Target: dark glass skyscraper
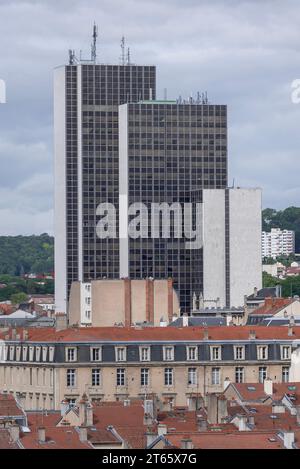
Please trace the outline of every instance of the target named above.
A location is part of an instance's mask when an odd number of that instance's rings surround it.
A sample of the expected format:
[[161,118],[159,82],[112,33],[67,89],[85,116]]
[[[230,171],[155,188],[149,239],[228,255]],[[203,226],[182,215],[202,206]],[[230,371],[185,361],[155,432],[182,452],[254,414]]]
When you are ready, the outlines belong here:
[[98,278],[119,278],[119,239],[99,239],[96,235],[97,216],[96,211],[98,204],[105,202],[113,203],[118,211],[119,188],[118,106],[123,103],[136,102],[142,99],[156,98],[156,71],[154,66],[120,65],[106,65],[80,62],[82,63],[60,67],[55,70],[54,86],[55,156],[55,239],[56,311],[66,311],[68,295],[72,281],[77,280],[87,281]]
[[[227,110],[225,105],[200,104],[195,102],[181,104],[175,101],[152,101],[120,106],[119,111],[120,179],[120,197],[125,197],[128,207],[133,203],[142,202],[150,213],[152,203],[180,204],[202,202],[202,189],[223,189],[227,187]],[[121,276],[133,278],[143,278],[147,277],[162,278],[173,277],[174,287],[178,289],[182,311],[190,312],[193,292],[198,295],[203,292],[203,263],[202,248],[194,249],[186,249],[186,239],[177,237],[173,228],[169,238],[165,238],[160,230],[160,237],[154,237],[150,229],[151,221],[149,214],[147,226],[142,236],[135,239],[129,236],[121,242],[120,260],[121,266],[120,270]]]

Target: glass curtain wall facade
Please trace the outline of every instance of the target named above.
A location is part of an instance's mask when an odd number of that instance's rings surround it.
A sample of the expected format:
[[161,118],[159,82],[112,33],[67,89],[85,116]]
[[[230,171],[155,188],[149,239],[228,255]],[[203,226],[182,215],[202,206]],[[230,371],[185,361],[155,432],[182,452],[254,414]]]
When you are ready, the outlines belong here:
[[[129,206],[136,202],[143,202],[151,213],[151,203],[185,203],[202,201],[202,189],[211,188],[227,188],[227,107],[222,105],[187,104],[154,101],[127,105],[127,113],[120,112],[120,125],[126,129],[128,145],[126,154],[128,171],[126,186]],[[128,273],[130,278],[173,278],[175,287],[179,293],[182,312],[190,312],[193,292],[200,293],[202,289],[203,268],[202,249],[186,249],[186,238],[176,238],[173,229],[169,239],[152,237],[150,217],[148,223],[148,238],[128,239]],[[120,141],[120,146],[125,142]]]
[[99,203],[113,203],[118,211],[119,200],[118,127],[118,105],[125,103],[154,98],[156,93],[156,70],[154,66],[84,64],[66,66],[65,81],[66,100],[66,220],[67,298],[72,281],[79,280],[85,281],[98,278],[119,278],[119,239],[99,239],[96,235],[97,214],[96,210]]

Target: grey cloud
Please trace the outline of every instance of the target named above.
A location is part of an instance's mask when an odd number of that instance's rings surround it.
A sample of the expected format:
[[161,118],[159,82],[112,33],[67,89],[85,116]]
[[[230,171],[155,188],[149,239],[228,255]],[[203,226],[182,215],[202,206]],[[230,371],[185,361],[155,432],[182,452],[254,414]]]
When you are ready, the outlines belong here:
[[52,71],[55,66],[65,63],[68,49],[73,48],[89,53],[91,25],[95,19],[99,26],[99,55],[101,62],[118,62],[120,53],[119,44],[120,38],[124,33],[131,48],[133,60],[139,63],[152,63],[158,66],[158,91],[161,97],[164,87],[168,88],[168,97],[187,96],[198,91],[208,90],[211,102],[228,103],[230,180],[234,177],[240,185],[262,186],[264,190],[264,205],[279,207],[300,204],[299,192],[300,105],[291,104],[290,87],[292,80],[300,77],[300,55],[299,38],[300,6],[297,0],[280,1],[276,0],[163,0],[109,0],[13,1],[0,1],[1,30],[0,35],[0,77],[7,81],[8,103],[0,107],[0,233],[24,233],[52,230],[53,180],[52,103]]

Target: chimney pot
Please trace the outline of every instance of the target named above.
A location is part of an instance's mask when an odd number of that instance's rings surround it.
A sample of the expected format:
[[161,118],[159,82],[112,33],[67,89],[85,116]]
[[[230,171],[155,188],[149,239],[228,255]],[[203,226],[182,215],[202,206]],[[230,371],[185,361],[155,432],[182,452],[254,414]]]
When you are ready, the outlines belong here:
[[37,429],[38,433],[38,441],[41,443],[45,443],[46,441],[46,432],[45,427],[40,427]]

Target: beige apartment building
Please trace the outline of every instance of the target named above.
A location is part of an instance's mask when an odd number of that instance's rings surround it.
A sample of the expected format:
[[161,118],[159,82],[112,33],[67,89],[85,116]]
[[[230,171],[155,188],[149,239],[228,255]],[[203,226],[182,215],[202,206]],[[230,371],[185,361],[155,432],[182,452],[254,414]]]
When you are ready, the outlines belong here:
[[12,393],[27,410],[60,409],[62,401],[74,405],[85,392],[92,401],[113,401],[136,397],[156,399],[162,409],[167,409],[171,406],[188,406],[192,409],[197,408],[207,393],[222,392],[228,382],[250,383],[261,382],[270,377],[275,382],[288,382],[292,356],[296,353],[300,344],[300,329],[284,327],[248,327],[221,326],[208,328],[199,327],[93,328],[70,328],[59,331],[53,329],[11,330],[2,332],[0,339],[0,392]]
[[90,282],[73,282],[71,288],[68,314],[70,325],[101,327],[108,327],[116,325],[130,326],[138,323],[142,323],[146,322],[155,326],[159,326],[161,322],[169,323],[172,319],[173,315],[180,315],[178,296],[173,287],[173,279],[155,280],[151,278],[138,280],[127,279],[116,279],[94,280]]

